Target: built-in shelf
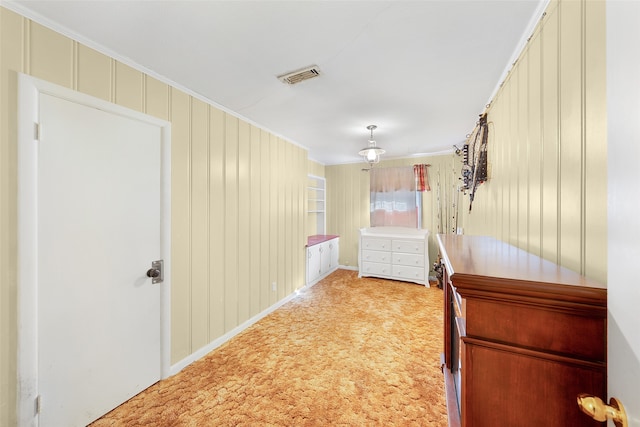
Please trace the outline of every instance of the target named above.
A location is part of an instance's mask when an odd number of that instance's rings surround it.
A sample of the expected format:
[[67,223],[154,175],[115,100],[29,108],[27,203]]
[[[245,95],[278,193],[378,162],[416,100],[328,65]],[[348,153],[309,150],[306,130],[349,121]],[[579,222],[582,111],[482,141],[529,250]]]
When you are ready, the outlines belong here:
[[324,235],[326,230],[326,182],[325,178],[313,175],[308,175],[307,194],[307,208],[308,224],[307,235]]

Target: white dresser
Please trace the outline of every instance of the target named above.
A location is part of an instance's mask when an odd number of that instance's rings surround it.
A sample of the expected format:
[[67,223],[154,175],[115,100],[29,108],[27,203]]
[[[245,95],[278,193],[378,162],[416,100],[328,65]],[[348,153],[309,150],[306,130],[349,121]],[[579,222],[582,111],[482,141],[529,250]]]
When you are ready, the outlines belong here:
[[359,250],[359,277],[370,276],[417,283],[429,286],[428,278],[430,267],[428,248],[428,239],[429,231],[424,229],[415,229],[399,227],[372,227],[360,229]]

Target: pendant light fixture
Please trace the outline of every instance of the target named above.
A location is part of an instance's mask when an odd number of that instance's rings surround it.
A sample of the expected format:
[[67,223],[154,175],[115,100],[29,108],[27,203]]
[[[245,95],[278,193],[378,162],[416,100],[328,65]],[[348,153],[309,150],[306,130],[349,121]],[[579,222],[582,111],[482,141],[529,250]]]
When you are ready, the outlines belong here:
[[363,156],[364,160],[372,166],[380,161],[380,155],[384,154],[385,150],[381,148],[377,147],[376,142],[373,138],[373,131],[378,127],[375,125],[370,125],[366,127],[370,132],[370,138],[368,142],[368,147],[365,148],[359,151],[359,155]]

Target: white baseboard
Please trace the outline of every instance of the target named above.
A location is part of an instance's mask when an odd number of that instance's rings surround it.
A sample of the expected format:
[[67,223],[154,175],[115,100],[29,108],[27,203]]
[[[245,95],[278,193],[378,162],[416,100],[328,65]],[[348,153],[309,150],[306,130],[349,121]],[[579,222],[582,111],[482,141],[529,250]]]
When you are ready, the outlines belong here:
[[173,376],[192,363],[198,360],[206,355],[243,331],[269,314],[273,312],[297,296],[303,288],[289,295],[263,311],[252,317],[236,327],[180,361],[170,367],[169,376]]
[[328,272],[317,280],[297,290],[268,308],[254,316],[208,344],[170,367],[169,376],[173,376],[192,363],[198,360],[228,341],[243,331],[269,314],[273,312],[303,292],[317,283],[324,278],[338,269],[359,270],[354,267],[340,266]]

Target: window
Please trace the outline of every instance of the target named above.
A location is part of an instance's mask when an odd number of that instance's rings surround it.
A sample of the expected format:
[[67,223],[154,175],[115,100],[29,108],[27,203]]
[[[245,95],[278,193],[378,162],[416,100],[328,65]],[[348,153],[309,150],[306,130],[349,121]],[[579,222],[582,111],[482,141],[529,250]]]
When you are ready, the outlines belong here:
[[422,193],[416,191],[416,180],[413,166],[406,167],[374,168],[370,170],[370,223],[372,227],[385,226],[395,226],[415,228],[420,228],[422,197]]

